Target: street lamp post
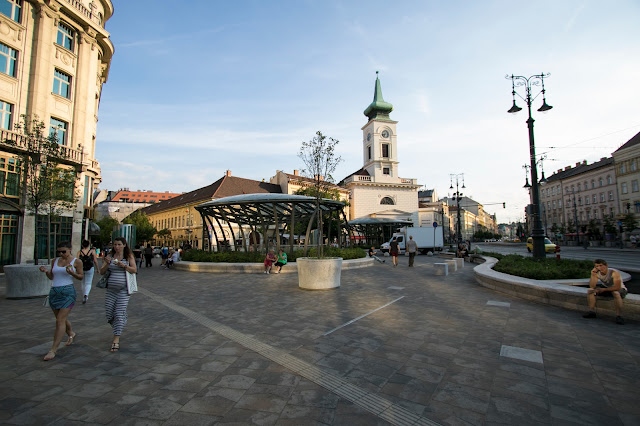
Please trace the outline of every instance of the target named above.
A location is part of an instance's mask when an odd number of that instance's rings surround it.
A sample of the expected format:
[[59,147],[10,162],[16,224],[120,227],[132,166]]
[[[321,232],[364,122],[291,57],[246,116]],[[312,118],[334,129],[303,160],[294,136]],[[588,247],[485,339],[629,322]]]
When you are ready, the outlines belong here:
[[[531,171],[531,182],[533,227],[532,231],[533,251],[533,258],[545,258],[544,231],[542,225],[540,215],[539,184],[537,174],[534,135],[534,120],[531,113],[531,105],[533,100],[542,93],[543,104],[537,111],[544,112],[553,108],[546,103],[544,84],[544,78],[551,75],[542,73],[528,77],[521,76],[507,75],[506,78],[512,80],[512,86],[513,106],[507,111],[514,114],[522,109],[516,105],[515,100],[516,95],[526,102],[528,109],[528,117],[527,121],[529,140]],[[532,99],[532,86],[537,86],[541,85],[541,89]],[[521,96],[515,89],[515,87],[524,87],[526,92],[525,97]]]
[[456,181],[456,191],[454,194],[454,200],[456,200],[457,214],[456,235],[458,244],[462,242],[461,227],[461,220],[460,203],[463,194],[459,190],[459,179],[463,180],[462,181],[462,189],[466,189],[464,182],[464,173],[458,174],[450,174],[450,189],[453,189],[453,177]]

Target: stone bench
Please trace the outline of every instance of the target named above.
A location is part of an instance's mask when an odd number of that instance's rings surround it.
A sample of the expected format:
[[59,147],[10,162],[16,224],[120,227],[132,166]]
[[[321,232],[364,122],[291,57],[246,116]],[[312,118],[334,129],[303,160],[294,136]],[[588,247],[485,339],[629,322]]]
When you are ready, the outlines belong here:
[[456,272],[457,270],[457,268],[458,262],[456,258],[452,258],[454,259],[448,259],[444,261],[449,267],[449,271]]
[[[536,280],[513,276],[492,270],[498,259],[490,257],[485,257],[486,262],[475,267],[474,272],[475,278],[478,283],[488,288],[524,299],[582,312],[588,312],[587,293],[587,288],[577,286],[586,284],[590,280],[573,280],[551,281]],[[640,295],[628,294],[624,300],[623,317],[640,321]],[[610,316],[615,316],[615,308],[612,300],[598,297],[597,304],[597,311],[599,315]],[[628,281],[626,272],[622,277],[623,281]]]
[[464,263],[465,259],[461,258],[456,258],[452,259],[456,262],[457,269],[461,269],[464,268]]
[[[210,262],[202,262],[180,261],[173,264],[173,269],[181,271],[212,273],[235,273],[256,274],[265,272],[263,263],[232,263]],[[358,259],[344,260],[342,263],[342,270],[355,269],[374,266],[375,259],[367,257]],[[281,270],[282,274],[298,273],[296,262],[288,262]]]
[[48,295],[52,285],[52,281],[47,278],[46,274],[39,270],[40,265],[26,264],[13,264],[4,266],[4,270],[6,279],[6,288],[5,297],[8,299],[15,299],[44,296]]

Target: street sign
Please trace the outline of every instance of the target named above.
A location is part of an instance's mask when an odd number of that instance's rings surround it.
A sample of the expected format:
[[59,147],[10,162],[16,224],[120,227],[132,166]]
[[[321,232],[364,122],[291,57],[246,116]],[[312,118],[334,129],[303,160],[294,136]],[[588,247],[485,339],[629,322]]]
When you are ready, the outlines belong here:
[[437,221],[436,223],[434,220],[433,225],[433,227],[436,228],[438,227]]

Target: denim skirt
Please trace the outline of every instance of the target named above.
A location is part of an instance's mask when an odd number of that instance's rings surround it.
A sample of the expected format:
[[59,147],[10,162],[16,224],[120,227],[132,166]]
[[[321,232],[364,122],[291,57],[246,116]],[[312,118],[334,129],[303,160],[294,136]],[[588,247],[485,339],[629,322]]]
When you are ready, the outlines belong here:
[[49,303],[51,308],[55,310],[66,308],[73,308],[76,300],[76,292],[73,284],[57,287],[51,287],[49,294]]

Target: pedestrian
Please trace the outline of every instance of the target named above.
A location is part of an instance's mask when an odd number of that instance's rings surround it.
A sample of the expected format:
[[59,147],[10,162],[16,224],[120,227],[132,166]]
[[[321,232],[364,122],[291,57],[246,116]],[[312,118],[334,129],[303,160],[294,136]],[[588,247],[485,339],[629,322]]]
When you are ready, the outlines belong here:
[[413,267],[414,265],[414,260],[417,252],[418,246],[416,242],[414,241],[412,236],[409,236],[409,240],[407,243],[406,249],[409,254],[409,267]]
[[164,265],[165,265],[167,258],[168,260],[169,251],[168,247],[165,245],[164,245],[161,250],[161,259],[162,257],[161,264]]
[[134,256],[127,243],[125,238],[117,237],[113,244],[113,249],[109,256],[106,257],[100,269],[100,273],[104,275],[108,269],[110,273],[108,280],[105,299],[105,311],[107,322],[112,325],[113,335],[113,339],[110,351],[115,352],[119,351],[120,347],[120,338],[127,321],[127,308],[131,294],[127,280],[127,272],[134,274],[137,272]]
[[377,253],[374,246],[373,246],[369,249],[368,253],[369,257],[371,257],[373,258],[380,263],[385,263],[385,261],[383,258],[382,260],[376,256],[376,252]]
[[277,259],[275,254],[274,253],[273,249],[270,249],[267,254],[264,261],[264,272],[265,274],[269,274],[273,264]]
[[390,253],[392,257],[392,261],[395,268],[398,264],[398,258],[399,245],[396,237],[393,237],[392,241],[390,243]]
[[137,267],[140,268],[142,267],[142,258],[143,258],[142,254],[142,250],[140,245],[136,244],[133,250],[134,257]]
[[628,291],[621,278],[620,271],[608,267],[606,260],[600,259],[594,259],[594,267],[591,272],[591,276],[587,293],[589,312],[582,317],[587,318],[596,318],[596,296],[613,298],[616,315],[616,323],[620,325],[624,325],[624,320],[622,316],[623,300],[626,296]]
[[73,342],[76,336],[68,317],[72,308],[74,307],[76,299],[76,292],[74,287],[73,278],[82,280],[84,276],[82,262],[71,255],[72,247],[70,242],[62,242],[57,245],[56,255],[59,257],[54,258],[49,269],[44,266],[40,266],[39,270],[45,273],[52,283],[48,298],[49,304],[56,318],[56,322],[52,347],[42,360],[47,361],[52,359],[56,356],[56,352],[64,334],[68,334],[68,339],[64,346],[70,346]]
[[279,274],[280,273],[283,266],[287,264],[287,255],[282,248],[278,250],[280,251],[279,252],[275,266],[277,269],[274,273]]
[[147,246],[144,251],[145,263],[145,267],[152,267],[153,249],[150,243],[148,243]]
[[83,240],[81,244],[82,248],[78,251],[77,256],[83,264],[83,299],[82,304],[85,304],[88,300],[89,295],[92,287],[92,283],[95,271],[99,267],[95,250],[92,248],[89,240]]

